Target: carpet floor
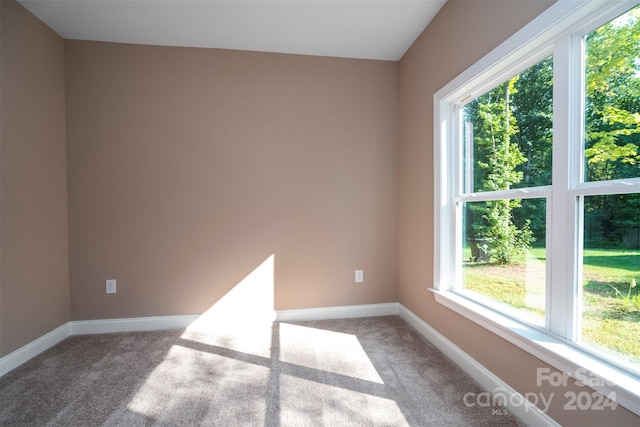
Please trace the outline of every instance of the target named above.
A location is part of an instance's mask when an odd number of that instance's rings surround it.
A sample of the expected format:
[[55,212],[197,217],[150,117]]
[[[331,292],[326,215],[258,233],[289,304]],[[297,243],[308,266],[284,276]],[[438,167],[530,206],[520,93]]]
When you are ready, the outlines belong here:
[[72,336],[0,378],[0,425],[7,426],[408,426],[521,426],[515,418],[491,407],[467,407],[464,394],[484,392],[475,382],[397,316],[383,317],[291,323],[267,322],[189,328],[180,330]]

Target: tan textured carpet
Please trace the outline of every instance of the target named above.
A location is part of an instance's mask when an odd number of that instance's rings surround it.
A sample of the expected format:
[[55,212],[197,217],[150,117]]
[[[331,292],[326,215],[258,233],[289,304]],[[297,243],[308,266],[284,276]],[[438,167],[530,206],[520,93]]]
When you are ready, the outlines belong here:
[[399,318],[387,317],[293,323],[251,322],[239,325],[222,324],[180,331],[165,331],[73,336],[0,379],[0,425],[5,426],[190,426],[194,425],[221,426],[501,426],[520,425],[512,416],[492,415],[492,408],[467,408],[462,400],[465,393],[482,391],[477,384]]

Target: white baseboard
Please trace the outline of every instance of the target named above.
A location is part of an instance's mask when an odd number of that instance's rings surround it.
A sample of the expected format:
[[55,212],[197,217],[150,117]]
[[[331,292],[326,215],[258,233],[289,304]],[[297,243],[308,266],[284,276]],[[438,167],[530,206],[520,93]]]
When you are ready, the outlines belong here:
[[0,377],[53,346],[59,343],[70,335],[70,322],[68,322],[16,350],[0,359]]
[[121,332],[148,331],[157,330],[180,329],[185,328],[198,319],[199,315],[178,315],[174,316],[162,316],[131,318],[92,320],[82,321],[71,321],[71,335],[95,334]]
[[[0,377],[14,369],[70,336],[75,335],[157,330],[178,329],[186,328],[201,316],[198,315],[179,315],[177,316],[164,316],[76,321],[71,321],[42,336],[0,359]],[[277,311],[277,321],[296,321],[330,319],[393,315],[398,315],[399,303],[388,303],[384,304],[359,305]]]
[[477,382],[483,388],[493,394],[497,401],[499,401],[515,416],[527,425],[536,426],[560,426],[554,420],[519,393],[438,332],[404,306],[399,305],[399,316],[414,328],[428,341],[434,345]]
[[380,304],[356,305],[314,308],[302,309],[280,310],[276,310],[276,321],[288,322],[335,319],[340,319],[364,317],[371,317],[391,315],[398,315],[399,303],[382,303]]
[[42,336],[0,359],[0,377],[14,369],[70,336],[74,335],[142,331],[176,329],[184,329],[199,317],[199,315],[179,315],[177,316],[165,316],[134,318],[112,319],[80,321],[70,321]]
[[[383,304],[359,305],[277,311],[276,321],[300,321],[398,315],[447,356],[476,381],[487,391],[492,392],[497,390],[506,397],[503,401],[505,407],[513,414],[527,425],[558,426],[556,422],[520,394],[405,307],[398,303],[385,303]],[[0,377],[68,337],[73,335],[175,329],[187,328],[200,315],[181,315],[134,318],[94,320],[68,322],[52,331],[0,359]]]

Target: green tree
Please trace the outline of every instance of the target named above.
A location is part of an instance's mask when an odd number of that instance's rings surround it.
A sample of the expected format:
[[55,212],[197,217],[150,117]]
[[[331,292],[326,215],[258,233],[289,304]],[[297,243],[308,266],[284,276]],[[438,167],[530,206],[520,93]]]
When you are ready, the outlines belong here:
[[640,102],[640,21],[638,8],[588,34],[586,41],[586,138],[585,153],[588,165],[586,178],[591,181],[606,180],[640,176],[640,116],[639,112]]
[[[553,136],[552,132],[553,124],[553,57],[550,56],[523,71],[516,82],[514,94],[512,98],[513,113],[520,131],[515,136],[515,140],[527,160],[516,168],[523,173],[523,179],[520,185],[524,187],[544,186],[552,184],[552,148]],[[529,222],[536,244],[544,246],[546,239],[546,201],[542,199],[530,199],[518,209],[513,212],[515,224],[520,228]]]
[[[550,56],[465,106],[465,121],[473,125],[473,191],[494,191],[512,188],[551,185],[552,181],[553,73],[553,60]],[[640,177],[640,6],[594,31],[586,37],[585,114],[585,179],[592,181],[610,180]],[[546,207],[544,200],[532,199],[522,206],[518,200],[468,204],[466,230],[468,238],[491,238],[491,255],[497,262],[510,263],[534,240],[545,242]],[[585,198],[585,244],[589,247],[618,247],[640,228],[640,194],[590,196]]]
[[[586,39],[586,87],[585,136],[586,178],[590,181],[598,181],[640,177],[640,8],[636,8],[621,17],[606,24],[589,34]],[[624,244],[624,233],[637,231],[640,224],[640,194],[622,196],[595,196],[585,199],[585,241],[588,247],[618,247]]]
[[[473,101],[465,109],[466,118],[473,126],[474,166],[474,181],[481,191],[493,191],[506,190],[521,182],[524,174],[516,168],[527,161],[515,140],[518,129],[511,102],[518,77],[514,77]],[[468,214],[470,219],[467,233],[471,238],[482,237],[490,240],[489,253],[494,260],[503,264],[513,262],[531,242],[532,236],[528,222],[522,227],[514,225],[513,210],[521,206],[520,201],[503,199],[479,204],[470,204]]]

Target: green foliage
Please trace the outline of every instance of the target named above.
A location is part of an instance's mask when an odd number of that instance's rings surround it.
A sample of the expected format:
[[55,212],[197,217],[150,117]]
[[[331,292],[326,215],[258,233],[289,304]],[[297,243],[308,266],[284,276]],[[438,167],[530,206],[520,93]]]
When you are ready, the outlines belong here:
[[640,116],[638,112],[640,105],[640,22],[637,15],[640,9],[636,9],[588,34],[586,42],[586,140],[585,153],[588,163],[587,176],[590,181],[607,180],[640,176]]
[[638,228],[640,224],[640,194],[616,194],[612,195],[585,196],[584,209],[584,238],[586,247],[597,247],[611,249],[620,249],[624,248],[635,249],[640,248],[638,244]]
[[[466,105],[464,110],[465,122],[473,124],[473,191],[495,191],[552,184],[553,72],[553,57],[548,57]],[[584,149],[585,179],[589,181],[615,180],[640,177],[640,6],[590,33],[585,41],[585,144]],[[522,205],[518,200],[467,204],[466,233],[469,239],[490,238],[490,254],[493,260],[503,263],[511,263],[534,241],[544,244],[546,232],[546,205],[544,199],[533,199]],[[584,197],[584,240],[587,247],[640,249],[640,219],[640,193]]]
[[515,170],[517,167],[526,161],[518,145],[512,142],[513,137],[519,132],[510,99],[515,90],[515,82],[519,78],[515,77],[475,100],[469,111],[474,130],[474,144],[476,148],[476,163],[479,167],[475,169],[474,182],[479,183],[480,191],[489,191],[506,190],[523,179],[523,172]]
[[615,292],[618,297],[623,301],[625,305],[631,306],[635,306],[640,308],[640,295],[636,289],[635,294],[632,294],[632,292],[637,285],[635,278],[633,278],[628,286],[628,290],[626,294],[622,293],[618,288],[610,284],[609,285]]
[[529,225],[528,221],[523,228],[518,228],[513,222],[511,212],[515,207],[519,207],[519,200],[500,200],[489,203],[489,207],[484,217],[488,224],[485,231],[485,236],[490,240],[489,253],[492,259],[501,264],[506,264],[511,263],[518,259],[523,257],[526,250],[534,240]]
[[[586,180],[598,181],[640,177],[640,22],[638,15],[640,8],[636,8],[623,16],[595,30],[587,36],[586,43],[585,67],[586,71],[585,82],[586,107],[585,116],[585,146]],[[586,197],[584,202],[585,224],[584,236],[586,244],[591,247],[614,248],[640,248],[640,240],[631,238],[640,228],[640,194]]]
[[542,186],[551,184],[552,156],[553,99],[553,58],[549,57],[521,72],[515,84],[515,90],[512,98],[513,114],[518,126],[519,131],[515,140],[527,160],[516,168],[523,172],[522,186]]
[[[516,76],[477,99],[466,109],[467,119],[473,124],[476,167],[474,171],[474,182],[479,184],[481,191],[494,191],[505,190],[522,181],[524,173],[516,168],[527,160],[514,140],[519,131],[511,102],[511,96],[516,92],[515,87],[518,77]],[[477,236],[489,239],[489,253],[492,259],[501,264],[513,263],[532,242],[533,238],[528,221],[519,227],[514,223],[513,210],[520,207],[520,200],[500,200],[470,206],[471,228],[467,234],[473,238]]]
[[[524,187],[552,185],[552,155],[553,101],[553,57],[548,57],[520,73],[512,99],[513,111],[519,131],[514,138],[526,160],[515,169],[523,172],[523,181],[517,186]],[[521,228],[528,224],[533,237],[537,243],[544,244],[546,240],[546,201],[542,199],[531,199],[520,208],[513,210],[514,223]]]

